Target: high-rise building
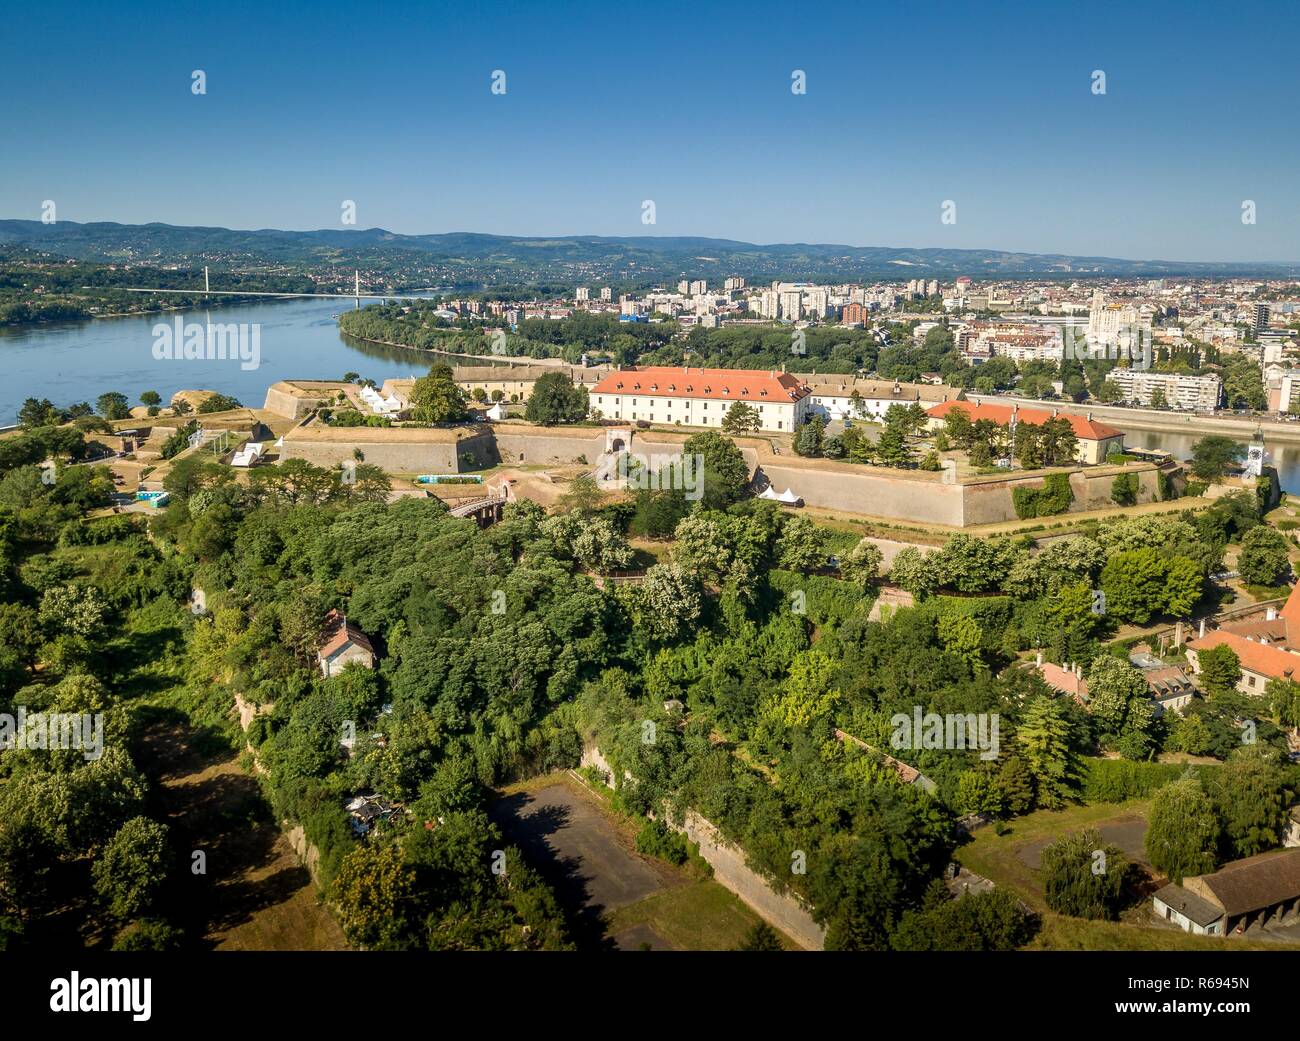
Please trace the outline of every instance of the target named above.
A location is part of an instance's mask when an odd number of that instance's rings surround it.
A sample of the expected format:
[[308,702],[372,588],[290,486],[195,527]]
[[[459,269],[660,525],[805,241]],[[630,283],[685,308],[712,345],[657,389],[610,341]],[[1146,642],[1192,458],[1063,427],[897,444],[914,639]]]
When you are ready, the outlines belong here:
[[686,280],[680,280],[677,285],[677,291],[679,294],[686,295],[689,291],[689,282]]
[[612,289],[609,287],[604,287],[600,289],[600,300],[603,302],[612,302],[613,297],[612,294]]
[[689,283],[689,295],[703,295],[707,290],[707,282],[704,280],[696,280]]
[[1270,309],[1268,304],[1264,303],[1255,303],[1254,308],[1253,327],[1255,332],[1260,332],[1268,328],[1270,319]]
[[590,293],[588,287],[578,287],[576,291],[576,300],[580,302],[588,301],[590,297]]
[[852,302],[844,307],[841,318],[842,323],[846,325],[853,325],[860,324],[865,326],[869,318],[870,311],[863,303]]

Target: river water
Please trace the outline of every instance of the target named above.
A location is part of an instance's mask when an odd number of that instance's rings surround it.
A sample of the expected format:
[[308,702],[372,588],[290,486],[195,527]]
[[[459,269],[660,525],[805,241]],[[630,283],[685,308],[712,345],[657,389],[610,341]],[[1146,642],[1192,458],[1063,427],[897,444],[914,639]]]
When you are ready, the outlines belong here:
[[[1127,430],[1125,438],[1126,445],[1170,452],[1178,459],[1190,459],[1194,443],[1211,431],[1201,431],[1195,434],[1182,434],[1136,430]],[[1300,444],[1271,443],[1265,440],[1266,462],[1277,468],[1280,484],[1284,491],[1300,493]],[[1122,422],[1105,420],[1113,425],[1123,428]],[[1243,444],[1249,444],[1247,439],[1235,438]]]
[[[354,305],[346,299],[298,299],[212,307],[147,316],[105,319],[0,330],[0,426],[16,422],[18,410],[26,397],[48,398],[58,406],[94,400],[105,391],[123,392],[134,406],[142,392],[155,389],[166,402],[178,390],[203,388],[234,396],[247,406],[261,407],[268,385],[282,379],[338,379],[350,371],[377,381],[426,373],[432,359],[425,353],[364,343],[340,334],[333,315]],[[260,348],[255,367],[238,359],[160,359],[155,356],[155,325],[174,327],[178,316],[186,323],[211,324],[246,323],[260,327]],[[1190,457],[1192,445],[1203,433],[1176,434],[1129,430],[1126,440],[1129,445],[1168,451],[1183,460]],[[1300,445],[1267,444],[1270,463],[1277,467],[1283,489],[1300,493]]]
[[[299,299],[222,306],[152,315],[0,329],[0,426],[14,423],[24,398],[47,398],[59,407],[95,399],[102,393],[119,390],[135,406],[142,391],[156,390],[166,402],[174,392],[186,389],[212,390],[236,397],[246,406],[262,407],[268,385],[282,379],[339,379],[349,370],[382,384],[383,379],[424,374],[432,361],[427,353],[369,345],[341,335],[332,316],[353,306],[350,300]],[[211,324],[245,323],[260,327],[256,364],[234,359],[180,359],[155,357],[155,325],[174,327],[178,316],[186,323]]]

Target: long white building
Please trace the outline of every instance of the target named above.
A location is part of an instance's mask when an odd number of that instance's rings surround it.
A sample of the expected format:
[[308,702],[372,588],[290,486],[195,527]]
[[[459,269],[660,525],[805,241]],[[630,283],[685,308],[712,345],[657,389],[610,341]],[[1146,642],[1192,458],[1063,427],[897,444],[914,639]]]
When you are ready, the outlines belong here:
[[1199,376],[1125,368],[1114,368],[1106,376],[1106,381],[1115,384],[1121,391],[1126,401],[1149,406],[1157,390],[1162,393],[1166,404],[1177,409],[1193,411],[1209,411],[1217,408],[1222,396],[1222,384],[1219,376],[1210,374]]
[[709,369],[685,367],[625,368],[605,376],[589,392],[590,407],[610,419],[690,426],[720,427],[729,408],[737,401],[743,401],[758,412],[760,431],[792,431],[808,419],[812,409],[810,389],[792,374],[766,370]]

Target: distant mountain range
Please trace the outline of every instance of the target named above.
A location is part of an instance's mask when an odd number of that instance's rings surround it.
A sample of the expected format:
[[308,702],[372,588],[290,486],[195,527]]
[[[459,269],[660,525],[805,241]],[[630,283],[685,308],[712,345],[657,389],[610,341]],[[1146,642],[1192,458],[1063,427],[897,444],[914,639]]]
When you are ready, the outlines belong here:
[[761,245],[726,239],[645,236],[615,237],[592,236],[516,237],[469,233],[406,235],[375,228],[307,231],[263,230],[244,231],[215,227],[186,227],[154,223],[138,225],[0,220],[0,246],[25,247],[75,259],[111,263],[213,265],[215,269],[238,270],[241,264],[358,266],[402,277],[434,277],[458,286],[516,283],[641,284],[679,278],[707,278],[712,282],[733,274],[757,280],[781,279],[948,278],[966,274],[976,279],[1202,276],[1239,277],[1300,277],[1300,263],[1236,263],[1164,261],[1007,252],[1001,250],[877,247],[798,243]]

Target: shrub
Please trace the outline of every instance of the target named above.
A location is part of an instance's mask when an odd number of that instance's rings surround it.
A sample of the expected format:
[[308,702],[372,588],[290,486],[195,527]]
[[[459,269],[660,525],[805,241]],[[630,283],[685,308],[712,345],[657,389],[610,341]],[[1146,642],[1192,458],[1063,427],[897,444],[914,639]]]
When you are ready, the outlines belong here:
[[1165,784],[1178,779],[1187,769],[1186,765],[1109,759],[1091,758],[1084,761],[1083,779],[1081,796],[1085,802],[1116,803],[1149,795]]
[[683,834],[672,831],[660,820],[646,819],[636,837],[636,848],[638,852],[657,857],[678,866],[684,864],[688,858],[687,840]]
[[1037,488],[1016,487],[1012,491],[1013,504],[1019,519],[1048,516],[1065,512],[1069,508],[1072,498],[1068,473],[1057,473],[1046,476],[1041,487]]
[[1111,495],[1113,501],[1120,505],[1134,505],[1137,501],[1137,497],[1139,488],[1137,474],[1125,473],[1116,476],[1112,482]]

